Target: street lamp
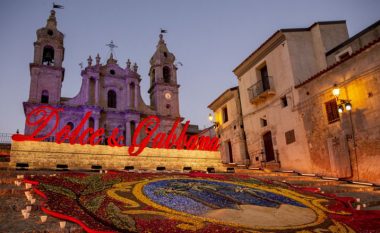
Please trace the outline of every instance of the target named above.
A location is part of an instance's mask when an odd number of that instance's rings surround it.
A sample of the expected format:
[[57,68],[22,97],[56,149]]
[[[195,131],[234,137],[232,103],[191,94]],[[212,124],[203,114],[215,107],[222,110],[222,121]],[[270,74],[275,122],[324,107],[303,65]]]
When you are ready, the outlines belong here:
[[213,115],[210,113],[208,117],[209,121],[212,122],[213,122]]
[[353,110],[352,109],[351,100],[347,99],[340,99],[339,97],[340,93],[340,89],[336,86],[338,85],[334,85],[334,87],[332,91],[332,93],[335,97],[338,103],[339,100],[338,108],[338,112],[343,114],[344,110],[349,111]]
[[[352,133],[351,137],[353,141],[353,145],[355,158],[356,168],[357,178],[359,181],[359,175],[358,160],[356,150],[356,148],[355,133],[352,118],[352,111],[351,113],[352,107],[351,100],[349,99],[340,99],[339,97],[340,93],[340,89],[338,88],[336,84],[335,84],[333,89],[332,92],[332,93],[335,97],[337,102],[339,102],[338,108],[338,112],[341,113],[345,112],[343,111],[345,110],[349,112],[349,116],[351,127],[351,133]],[[352,168],[352,164],[350,161],[352,175],[353,177],[354,173]]]
[[214,122],[213,119],[213,115],[210,113],[208,117],[209,121],[213,124],[215,128],[217,128],[219,124],[218,122]]
[[351,103],[350,102],[346,102],[348,103],[345,103],[345,108],[347,111],[351,111],[352,107]]
[[344,109],[342,105],[339,105],[338,107],[338,111],[339,113],[343,113]]
[[335,86],[335,87],[332,92],[335,97],[338,97],[340,93],[340,89]]

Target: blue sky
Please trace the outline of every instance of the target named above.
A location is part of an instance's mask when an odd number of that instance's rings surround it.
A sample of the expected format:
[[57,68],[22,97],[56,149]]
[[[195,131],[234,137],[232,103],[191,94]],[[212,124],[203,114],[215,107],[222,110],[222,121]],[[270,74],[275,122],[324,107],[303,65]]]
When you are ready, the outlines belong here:
[[[73,97],[78,93],[81,83],[79,62],[86,64],[87,55],[95,56],[98,52],[104,62],[109,54],[106,44],[112,40],[118,45],[115,53],[120,65],[124,67],[128,57],[139,65],[139,72],[142,76],[141,91],[145,103],[150,104],[147,92],[149,85],[148,73],[150,57],[154,54],[160,28],[168,29],[165,39],[169,49],[183,65],[178,71],[178,81],[180,85],[180,111],[182,116],[201,127],[209,126],[208,115],[211,111],[206,107],[227,88],[238,85],[232,70],[275,31],[281,28],[309,27],[315,21],[346,20],[350,36],[351,36],[380,19],[380,1],[371,0],[332,0],[310,1],[288,0],[276,1],[238,0],[234,1],[212,0],[193,0],[189,1],[163,0],[118,1],[82,0],[77,1],[55,0],[56,3],[64,5],[65,10],[57,10],[58,29],[65,34],[65,59],[63,65],[66,70],[62,91],[64,97]],[[45,25],[53,1],[39,0],[1,0],[0,6],[0,132],[14,133],[18,128],[23,132],[25,119],[21,102],[27,101],[30,83],[29,64],[33,58],[33,43],[36,39],[36,30]]]

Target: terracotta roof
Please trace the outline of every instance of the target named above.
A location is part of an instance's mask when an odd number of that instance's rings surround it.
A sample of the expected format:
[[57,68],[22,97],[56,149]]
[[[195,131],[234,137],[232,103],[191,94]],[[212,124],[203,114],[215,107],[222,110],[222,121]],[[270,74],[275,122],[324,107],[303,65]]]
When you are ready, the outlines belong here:
[[369,43],[365,46],[356,51],[348,57],[347,58],[340,61],[336,62],[333,64],[315,74],[305,81],[295,86],[295,88],[298,88],[304,85],[321,76],[325,73],[333,69],[339,65],[347,61],[360,54],[366,50],[370,48],[376,44],[380,43],[380,37],[378,37],[378,38]]
[[210,126],[201,130],[199,133],[200,134],[201,134],[213,128],[214,128],[213,124],[212,126]]
[[210,107],[218,100],[229,91],[232,91],[238,89],[238,86],[234,86],[236,87],[232,87],[226,90],[220,95],[211,103],[208,105],[208,108],[212,109]]
[[380,20],[378,20],[378,21],[369,26],[358,33],[342,43],[333,48],[326,52],[326,56],[328,56],[336,51],[350,43],[368,32],[376,28],[376,27],[380,25]]

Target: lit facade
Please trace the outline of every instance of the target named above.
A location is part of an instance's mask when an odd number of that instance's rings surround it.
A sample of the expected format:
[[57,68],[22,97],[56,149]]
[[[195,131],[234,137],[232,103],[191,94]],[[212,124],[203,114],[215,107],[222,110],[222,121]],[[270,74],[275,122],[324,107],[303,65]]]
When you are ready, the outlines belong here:
[[[240,96],[241,113],[250,166],[286,170],[294,170],[304,173],[316,173],[321,175],[360,180],[380,182],[380,175],[374,161],[379,161],[379,120],[379,81],[379,21],[349,39],[345,21],[331,21],[329,22],[318,22],[306,28],[282,29],[276,32],[238,66],[233,70],[237,77]],[[332,93],[334,86],[339,88],[340,92],[337,99]],[[338,112],[338,107],[345,108],[348,102],[351,111]],[[227,104],[227,100],[219,103],[220,107]],[[221,138],[227,136],[222,133]]]
[[223,163],[230,164],[245,165],[249,164],[249,159],[245,142],[245,136],[243,127],[244,127],[241,115],[241,109],[239,91],[238,87],[235,87],[228,89],[223,93],[207,107],[213,110],[215,119],[209,119],[214,121],[216,133],[220,140],[221,159]]
[[[168,133],[176,119],[180,117],[179,106],[179,86],[177,82],[177,68],[175,64],[175,57],[168,49],[161,33],[156,50],[150,60],[151,67],[149,72],[150,86],[149,92],[150,98],[150,105],[145,104],[141,96],[140,89],[141,78],[138,72],[138,66],[127,60],[126,67],[121,67],[111,53],[105,64],[101,64],[101,59],[98,54],[95,58],[89,57],[87,66],[81,71],[82,83],[79,93],[73,98],[61,97],[61,90],[65,72],[63,65],[64,55],[64,35],[57,28],[57,21],[53,9],[47,21],[46,26],[37,30],[37,39],[34,45],[34,59],[30,66],[30,73],[31,77],[29,97],[28,101],[24,102],[24,110],[26,115],[38,106],[47,105],[63,109],[57,131],[68,125],[72,128],[76,127],[86,112],[91,110],[92,114],[84,128],[91,127],[95,129],[104,128],[106,136],[110,135],[114,128],[118,128],[121,135],[126,138],[125,144],[130,145],[131,136],[140,121],[148,115],[157,115],[161,120],[160,128],[156,131]],[[30,134],[36,129],[25,124],[25,134]],[[39,133],[44,135],[51,130],[52,124]],[[181,130],[182,124],[177,129]]]
[[[300,100],[297,104],[297,109],[304,125],[314,172],[339,177],[345,177],[357,180],[380,183],[380,171],[377,166],[380,159],[380,75],[380,20],[343,43],[327,52],[326,57],[329,67],[295,87]],[[339,90],[334,97],[333,89]]]
[[295,109],[296,97],[294,86],[327,66],[324,56],[324,52],[334,47],[348,38],[347,28],[344,21],[335,21],[331,22],[318,22],[307,28],[282,29],[276,32],[236,68],[234,72],[238,80],[242,112],[246,140],[251,166],[290,170],[296,169],[301,172],[310,171],[310,160],[305,130],[301,118]]

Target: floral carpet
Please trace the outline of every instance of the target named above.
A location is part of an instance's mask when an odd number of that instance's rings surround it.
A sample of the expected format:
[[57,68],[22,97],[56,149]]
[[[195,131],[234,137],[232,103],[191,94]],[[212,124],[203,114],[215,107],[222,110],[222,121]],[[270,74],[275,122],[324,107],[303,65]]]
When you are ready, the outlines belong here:
[[293,232],[302,233],[337,232],[341,233],[356,232],[380,232],[380,211],[365,211],[355,210],[350,204],[356,200],[349,198],[340,198],[333,195],[323,194],[313,188],[296,188],[286,183],[262,180],[247,175],[229,174],[208,174],[199,172],[181,173],[152,173],[118,172],[110,171],[106,174],[64,173],[53,176],[41,176],[25,177],[25,182],[33,184],[33,191],[45,199],[40,208],[49,215],[77,223],[87,232],[160,232],[164,233],[173,232]]

